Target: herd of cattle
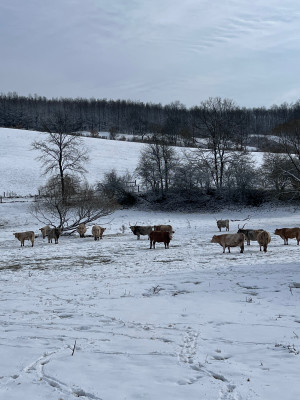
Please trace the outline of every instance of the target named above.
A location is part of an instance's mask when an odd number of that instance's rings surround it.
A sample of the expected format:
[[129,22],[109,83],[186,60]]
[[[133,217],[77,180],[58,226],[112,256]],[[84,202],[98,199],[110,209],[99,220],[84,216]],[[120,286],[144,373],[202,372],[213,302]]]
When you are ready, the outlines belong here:
[[[249,246],[251,241],[257,241],[260,247],[260,252],[263,248],[263,252],[267,252],[268,245],[271,241],[271,236],[269,232],[262,229],[244,229],[238,227],[238,232],[234,234],[228,234],[214,235],[211,242],[220,244],[223,248],[223,252],[224,254],[227,247],[229,253],[231,247],[240,247],[240,252],[243,253],[244,251],[244,246],[245,240]],[[280,236],[284,241],[284,245],[288,245],[288,239],[296,238],[297,242],[297,245],[299,245],[300,239],[300,228],[283,228],[275,230],[274,234]],[[217,220],[217,226],[220,232],[222,228],[226,228],[226,231],[229,231],[229,220],[227,219],[225,220]]]
[[[238,232],[233,234],[225,233],[227,234],[214,235],[211,240],[211,243],[216,243],[222,246],[224,254],[227,247],[230,254],[230,247],[240,247],[240,252],[244,253],[244,246],[245,240],[249,246],[251,241],[257,241],[260,247],[260,251],[267,252],[268,245],[271,241],[271,237],[270,233],[262,229],[244,229],[238,227]],[[169,248],[169,244],[173,237],[174,231],[171,225],[141,226],[134,225],[129,227],[139,241],[141,235],[147,235],[150,241],[150,249],[155,248],[155,243],[164,243],[165,249]],[[298,246],[300,241],[300,228],[286,228],[276,229],[274,234],[280,236],[284,241],[284,245],[288,245],[288,239],[296,238]],[[43,239],[48,237],[48,243],[52,243],[52,239],[57,244],[62,229],[55,227],[52,228],[48,225],[40,229]],[[33,247],[36,234],[32,231],[22,232],[14,233],[14,235],[21,243],[21,247],[24,246],[24,240],[30,240]],[[92,226],[92,235],[95,241],[101,239],[106,228],[96,225]],[[217,226],[220,232],[224,228],[229,232],[229,219],[224,220],[217,220]],[[80,237],[84,239],[87,229],[85,224],[80,224],[76,229]]]

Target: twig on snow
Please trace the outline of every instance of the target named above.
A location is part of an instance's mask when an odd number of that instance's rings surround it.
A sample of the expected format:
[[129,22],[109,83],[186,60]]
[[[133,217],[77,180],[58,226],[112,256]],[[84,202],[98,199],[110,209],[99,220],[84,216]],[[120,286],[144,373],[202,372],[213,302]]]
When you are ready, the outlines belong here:
[[76,339],[73,347],[72,356],[73,356],[75,351],[76,345]]

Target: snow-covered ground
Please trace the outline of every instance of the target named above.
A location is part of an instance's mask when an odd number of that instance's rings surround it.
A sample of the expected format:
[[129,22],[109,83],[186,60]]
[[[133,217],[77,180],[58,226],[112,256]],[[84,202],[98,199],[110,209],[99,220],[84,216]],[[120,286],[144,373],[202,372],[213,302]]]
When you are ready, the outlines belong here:
[[[299,372],[300,368],[300,248],[294,239],[285,247],[281,239],[273,234],[275,228],[300,226],[300,209],[276,209],[266,208],[208,213],[172,213],[144,212],[131,209],[120,210],[97,222],[107,228],[101,241],[95,242],[90,235],[92,226],[88,227],[87,237],[82,239],[77,235],[60,237],[58,245],[50,244],[39,235],[32,248],[27,241],[22,249],[12,232],[32,230],[38,235],[41,226],[29,213],[30,199],[15,202],[7,200],[0,205],[0,302],[1,306],[0,317],[0,399],[11,400],[30,399],[69,400],[77,398],[96,400],[144,399],[267,400],[294,400],[300,398]],[[220,245],[210,243],[211,237],[218,233],[215,218],[244,219],[249,215],[246,227],[264,228],[271,232],[272,240],[266,253],[260,252],[258,244],[253,242],[240,255],[238,247],[223,255]],[[176,232],[168,250],[158,243],[155,250],[150,250],[147,238],[143,236],[139,242],[129,229],[129,224],[152,225],[162,223],[171,224]],[[27,164],[22,155],[6,157],[27,176]],[[115,159],[118,150],[106,155],[103,147],[103,159]],[[97,140],[102,143],[130,146],[130,143]],[[229,232],[236,232],[239,221],[232,221]],[[126,155],[132,162],[134,156],[128,146]],[[17,190],[26,192],[19,180]],[[31,187],[24,179],[24,186]]]

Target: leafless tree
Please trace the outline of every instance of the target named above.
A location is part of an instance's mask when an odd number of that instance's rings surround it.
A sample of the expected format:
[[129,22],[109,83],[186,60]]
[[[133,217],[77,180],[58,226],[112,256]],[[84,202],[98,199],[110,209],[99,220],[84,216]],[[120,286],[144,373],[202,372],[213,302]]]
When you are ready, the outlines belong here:
[[300,119],[295,119],[286,123],[277,125],[277,126],[274,130],[275,133],[279,135],[280,144],[281,144],[283,152],[286,154],[293,168],[285,171],[286,175],[290,176],[290,178],[299,183],[300,181]]
[[200,107],[195,107],[192,111],[194,118],[194,124],[202,134],[206,143],[206,150],[199,148],[198,157],[201,164],[206,165],[210,172],[213,181],[217,189],[222,189],[224,182],[224,175],[229,162],[232,158],[233,141],[240,129],[238,120],[234,117],[237,107],[233,101],[229,99],[223,99],[218,98],[211,98],[201,103]]
[[82,139],[74,134],[75,124],[71,122],[66,114],[62,112],[57,112],[52,119],[44,123],[44,126],[48,133],[47,138],[43,140],[37,140],[32,143],[32,148],[41,152],[41,154],[37,159],[42,162],[43,175],[54,174],[60,177],[60,183],[62,199],[63,201],[66,196],[66,184],[65,179],[68,174],[81,174],[85,172],[85,164],[88,160],[87,150],[84,147]]
[[170,181],[174,172],[174,168],[177,158],[175,149],[167,144],[161,137],[155,137],[155,143],[149,144],[145,146],[141,153],[138,165],[136,169],[137,174],[141,179],[144,185],[150,187],[153,192],[160,193],[162,198],[167,195],[169,188]]
[[114,201],[103,194],[93,190],[87,183],[81,184],[78,179],[68,177],[66,177],[65,195],[64,199],[62,198],[60,184],[58,177],[51,178],[44,187],[40,188],[41,197],[32,205],[31,212],[41,223],[59,227],[65,232],[73,232],[80,223],[88,224],[102,217],[109,215],[117,209],[117,205]]

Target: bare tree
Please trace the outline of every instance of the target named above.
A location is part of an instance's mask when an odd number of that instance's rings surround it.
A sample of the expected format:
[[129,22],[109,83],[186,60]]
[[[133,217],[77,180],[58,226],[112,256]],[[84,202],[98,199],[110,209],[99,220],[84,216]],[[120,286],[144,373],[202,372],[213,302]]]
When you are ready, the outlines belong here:
[[117,209],[117,205],[114,201],[98,191],[94,191],[87,183],[81,184],[79,180],[74,178],[66,177],[65,198],[62,198],[60,184],[58,176],[49,180],[45,186],[40,189],[41,196],[37,201],[32,204],[31,212],[41,223],[59,227],[65,232],[68,231],[73,232],[80,223],[90,223],[102,217],[109,215]]
[[167,194],[169,189],[170,181],[173,175],[177,157],[174,148],[166,144],[164,140],[158,137],[155,138],[155,143],[146,145],[141,153],[138,165],[136,169],[138,175],[142,180],[143,184],[146,186],[150,186],[153,192],[159,193],[163,199]]
[[286,123],[277,125],[277,126],[274,130],[275,133],[279,135],[280,144],[281,144],[283,152],[287,155],[288,158],[293,167],[293,171],[291,170],[286,170],[285,173],[295,180],[299,182],[300,180],[300,119],[295,119]]
[[88,160],[87,150],[86,150],[80,137],[74,135],[75,124],[71,122],[66,114],[58,111],[53,118],[46,123],[44,125],[49,134],[45,140],[37,140],[32,143],[32,148],[41,152],[41,154],[37,159],[42,162],[43,174],[45,175],[54,173],[56,175],[60,177],[60,183],[62,199],[63,201],[66,196],[66,186],[65,179],[68,174],[81,174],[86,172],[84,165]]
[[216,188],[218,189],[222,189],[224,182],[224,176],[228,163],[232,158],[231,154],[234,139],[239,131],[239,124],[237,120],[234,116],[238,108],[232,100],[228,99],[223,99],[216,97],[218,98],[211,98],[201,103],[200,107],[195,107],[192,111],[194,118],[194,123],[196,127],[202,134],[206,143],[206,147],[208,150],[199,149],[198,157],[202,164],[206,165],[209,169]]
[[291,191],[291,180],[289,174],[286,173],[288,170],[290,173],[293,166],[287,156],[283,154],[277,154],[265,153],[261,170],[262,174],[263,185],[274,193],[279,199],[287,191]]

